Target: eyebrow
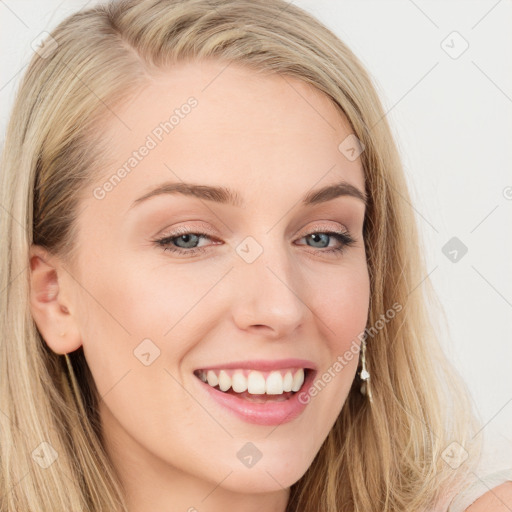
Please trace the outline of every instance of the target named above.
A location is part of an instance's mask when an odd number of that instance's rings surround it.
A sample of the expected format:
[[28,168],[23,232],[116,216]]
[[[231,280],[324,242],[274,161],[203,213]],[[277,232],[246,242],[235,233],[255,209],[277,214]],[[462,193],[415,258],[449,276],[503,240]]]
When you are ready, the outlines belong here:
[[[244,203],[242,197],[235,191],[227,187],[203,185],[181,182],[166,182],[159,185],[134,201],[130,207],[130,209],[152,197],[164,194],[179,194],[187,196],[195,197],[200,199],[238,207],[242,207]],[[321,188],[307,193],[302,200],[302,206],[310,206],[326,202],[341,196],[348,196],[358,198],[366,207],[368,202],[366,194],[356,187],[343,180],[337,183],[325,186]]]

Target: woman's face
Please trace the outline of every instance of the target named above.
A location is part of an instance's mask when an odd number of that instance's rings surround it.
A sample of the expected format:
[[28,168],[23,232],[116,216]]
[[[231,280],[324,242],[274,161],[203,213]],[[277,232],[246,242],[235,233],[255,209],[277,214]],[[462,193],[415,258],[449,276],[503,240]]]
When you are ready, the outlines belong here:
[[[146,489],[146,500],[157,500],[157,495],[174,488],[174,503],[189,490],[211,502],[227,493],[283,493],[306,472],[339,414],[357,370],[359,335],[365,329],[369,303],[369,280],[363,238],[364,202],[353,195],[330,193],[315,195],[322,188],[344,182],[365,193],[363,169],[351,137],[351,127],[326,96],[305,83],[289,77],[261,76],[246,68],[214,62],[181,64],[152,82],[128,103],[116,108],[105,132],[112,161],[105,165],[103,177],[89,191],[78,220],[79,259],[71,280],[63,275],[62,286],[67,286],[67,304],[100,396],[100,411],[106,445],[135,503],[138,486]],[[185,184],[231,190],[234,198],[199,187],[193,195]],[[307,378],[298,394],[282,390],[300,386],[303,367]],[[228,392],[212,387],[217,377]],[[344,234],[355,241],[343,247]],[[316,386],[312,396],[304,392]]]

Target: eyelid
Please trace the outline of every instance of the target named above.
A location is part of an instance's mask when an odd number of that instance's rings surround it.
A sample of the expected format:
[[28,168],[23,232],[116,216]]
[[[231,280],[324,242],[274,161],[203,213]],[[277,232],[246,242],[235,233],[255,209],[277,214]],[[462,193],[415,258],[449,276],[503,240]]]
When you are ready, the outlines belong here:
[[[196,230],[212,238],[221,236],[217,234],[204,223],[200,221],[196,221],[200,223],[196,225],[187,224],[186,226],[180,226],[169,228],[168,234],[165,230],[155,238],[163,238],[176,237],[182,234],[196,233]],[[300,229],[298,233],[304,233],[300,237],[306,236],[309,234],[317,232],[333,231],[339,231],[340,229],[345,233],[350,233],[350,230],[345,226],[339,223],[333,222],[330,224],[325,221],[315,225],[312,227],[307,229],[308,223]],[[335,228],[331,224],[339,224]]]
[[[336,231],[351,232],[348,228],[341,223],[332,221],[330,224],[325,221],[319,223],[317,223],[310,227],[308,227],[311,223],[306,224],[302,229],[300,229],[299,233],[306,233],[302,236],[304,236],[313,232],[326,231]],[[337,224],[334,227],[333,224]]]
[[198,225],[195,224],[168,228],[161,233],[155,238],[167,238],[171,236],[178,236],[184,234],[199,232],[203,233],[213,238],[217,236],[212,229],[208,228],[206,224],[200,222]]

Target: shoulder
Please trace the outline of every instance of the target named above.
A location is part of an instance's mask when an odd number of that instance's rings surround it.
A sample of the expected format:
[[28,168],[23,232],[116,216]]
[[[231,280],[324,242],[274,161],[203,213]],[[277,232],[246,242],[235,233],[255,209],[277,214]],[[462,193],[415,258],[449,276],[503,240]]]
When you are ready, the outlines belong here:
[[465,512],[510,512],[512,509],[512,481],[507,481],[502,484],[488,491],[470,505]]

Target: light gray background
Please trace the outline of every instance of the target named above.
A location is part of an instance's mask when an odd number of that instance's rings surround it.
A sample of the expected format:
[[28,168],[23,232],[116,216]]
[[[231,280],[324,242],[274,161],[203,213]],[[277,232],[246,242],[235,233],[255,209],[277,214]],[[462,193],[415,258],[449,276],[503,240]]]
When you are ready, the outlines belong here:
[[[508,0],[475,1],[395,0],[295,0],[295,4],[311,12],[344,40],[369,69],[385,106],[402,155],[412,195],[412,204],[425,244],[429,275],[446,310],[450,328],[443,341],[447,353],[465,378],[485,425],[482,432],[488,444],[488,459],[495,462],[492,469],[507,465],[512,468],[512,230],[512,67],[510,63],[512,44],[512,2]],[[1,39],[0,117],[2,142],[16,86],[32,53],[31,43],[43,31],[49,31],[64,17],[86,6],[93,6],[96,1],[74,0],[56,1],[0,0]],[[467,246],[468,252],[456,262],[451,261],[441,250],[454,235]],[[468,49],[458,56],[467,43]]]

